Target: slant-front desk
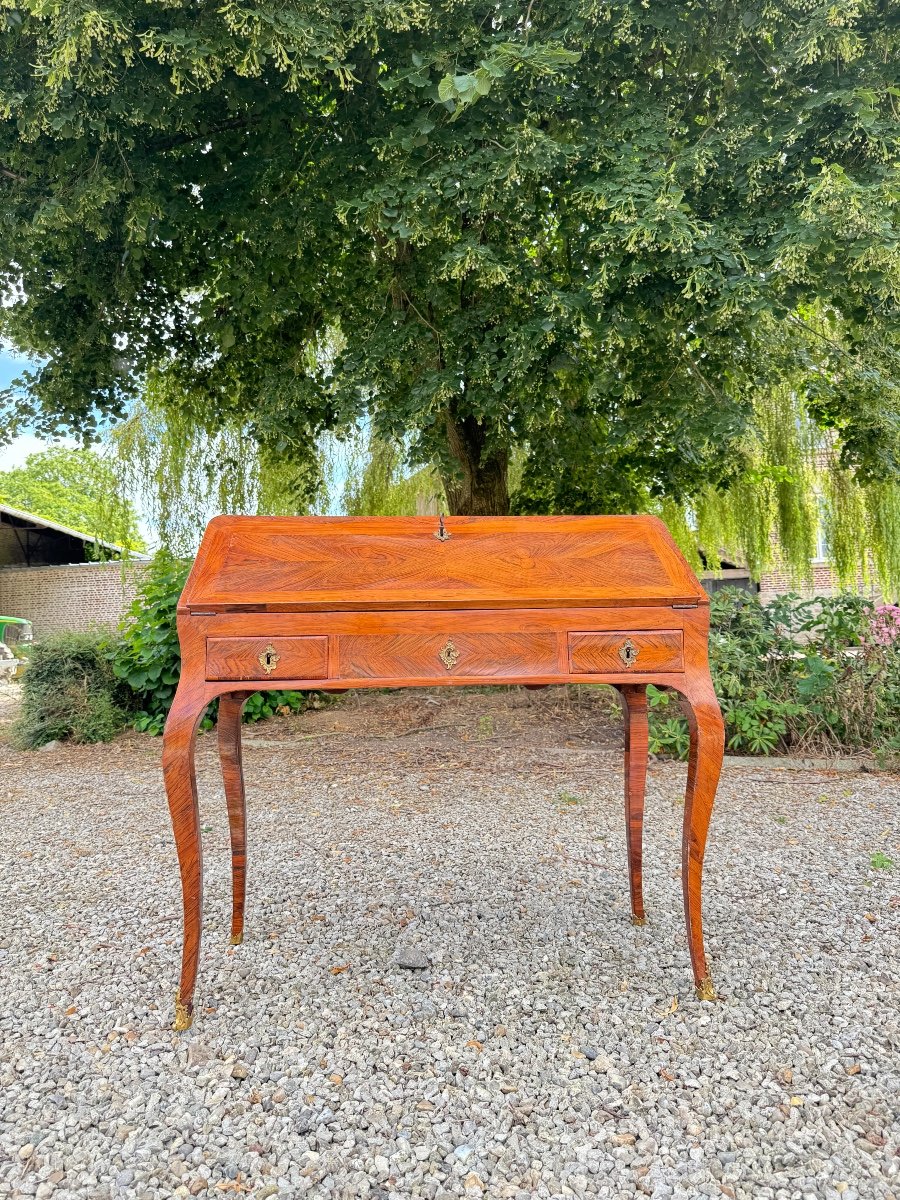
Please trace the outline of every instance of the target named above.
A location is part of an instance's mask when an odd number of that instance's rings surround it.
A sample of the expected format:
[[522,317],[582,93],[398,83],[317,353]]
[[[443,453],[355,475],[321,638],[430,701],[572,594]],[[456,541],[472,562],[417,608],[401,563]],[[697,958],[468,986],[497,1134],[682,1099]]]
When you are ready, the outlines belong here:
[[709,821],[723,755],[723,725],[708,668],[708,599],[662,523],[653,517],[412,518],[312,518],[220,517],[210,523],[178,606],[178,628],[182,651],[181,677],[164,734],[164,773],[181,872],[184,909],[183,955],[175,1028],[188,1028],[192,1018],[202,919],[202,859],[194,761],[196,728],[208,703],[220,698],[218,734],[231,836],[233,881],[232,943],[242,940],[245,890],[245,806],[240,743],[241,709],[254,690],[506,684],[608,683],[624,698],[626,833],[632,917],[637,925],[645,921],[641,881],[641,839],[647,755],[646,684],[671,687],[682,695],[691,735],[683,834],[683,882],[687,935],[698,997],[715,998],[704,952],[701,919],[701,869]]

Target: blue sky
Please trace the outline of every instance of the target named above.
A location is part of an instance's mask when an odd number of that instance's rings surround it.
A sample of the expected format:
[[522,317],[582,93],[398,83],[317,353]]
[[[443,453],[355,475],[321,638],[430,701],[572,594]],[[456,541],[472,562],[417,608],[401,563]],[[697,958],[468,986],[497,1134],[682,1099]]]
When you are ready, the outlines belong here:
[[[28,433],[15,439],[9,445],[0,445],[0,470],[6,470],[21,465],[29,454],[44,448],[48,443]],[[0,345],[0,389],[5,388],[22,370],[26,363],[25,359],[13,355]]]
[[8,352],[0,347],[0,388],[6,387],[22,368],[23,362],[22,358],[15,358]]

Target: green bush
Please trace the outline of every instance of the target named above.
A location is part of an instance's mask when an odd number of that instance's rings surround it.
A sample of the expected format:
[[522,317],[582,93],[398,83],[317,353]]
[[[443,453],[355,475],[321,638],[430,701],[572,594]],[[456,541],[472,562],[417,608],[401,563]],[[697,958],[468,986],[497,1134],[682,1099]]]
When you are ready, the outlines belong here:
[[[146,572],[122,628],[122,635],[114,656],[114,673],[130,690],[133,723],[136,729],[156,735],[161,734],[178,682],[180,666],[180,652],[176,624],[177,604],[191,565],[190,561],[174,558],[165,552],[159,552]],[[281,712],[303,710],[310,701],[305,693],[294,691],[267,691],[251,694],[244,709],[244,721],[257,721]],[[201,728],[211,728],[216,707],[213,703],[204,718]]]
[[[727,749],[735,753],[768,754],[787,751],[811,753],[871,751],[886,763],[900,754],[900,740],[896,732],[896,714],[900,707],[900,610],[887,606],[877,608],[865,598],[850,594],[802,600],[796,595],[780,596],[765,606],[745,591],[725,588],[711,598],[710,665],[725,720]],[[676,696],[650,688],[650,747],[653,753],[687,757],[687,728]]]
[[686,759],[689,751],[689,733],[686,720],[680,714],[680,708],[677,698],[670,692],[663,691],[649,684],[647,690],[649,726],[649,748],[651,753],[662,756]]
[[47,637],[33,646],[22,682],[22,711],[11,732],[12,743],[22,749],[35,749],[51,741],[69,739],[77,742],[90,743],[110,740],[127,725],[128,694],[113,672],[111,640],[106,632],[86,633],[62,633]]
[[176,625],[176,609],[191,563],[159,551],[147,570],[123,624],[121,638],[117,646],[114,661],[115,674],[130,690],[134,726],[139,730],[157,734],[161,732],[179,680],[180,654]]

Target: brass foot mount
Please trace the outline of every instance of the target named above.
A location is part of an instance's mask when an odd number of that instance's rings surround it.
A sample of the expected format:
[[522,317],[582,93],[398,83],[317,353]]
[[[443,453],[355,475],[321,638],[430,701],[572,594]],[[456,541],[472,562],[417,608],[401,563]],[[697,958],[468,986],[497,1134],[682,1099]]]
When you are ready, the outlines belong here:
[[188,1030],[192,1024],[192,1013],[193,1005],[185,1005],[181,1002],[180,991],[175,994],[175,1018],[173,1026],[174,1030],[179,1032]]
[[647,920],[646,916],[638,916],[633,914],[631,918],[632,924],[639,927],[645,926],[647,924]]
[[696,985],[695,994],[699,1000],[712,1002],[718,999],[718,997],[711,976],[707,975]]
[[233,946],[241,945],[243,941],[243,932],[238,933],[231,934],[230,944]]

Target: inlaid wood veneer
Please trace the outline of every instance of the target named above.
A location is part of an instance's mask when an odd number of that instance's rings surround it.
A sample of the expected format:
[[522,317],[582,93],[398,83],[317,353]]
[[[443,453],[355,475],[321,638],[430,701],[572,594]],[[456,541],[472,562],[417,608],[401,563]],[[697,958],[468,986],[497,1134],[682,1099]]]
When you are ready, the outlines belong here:
[[574,673],[606,673],[620,671],[623,665],[661,672],[681,671],[683,667],[682,634],[680,630],[638,631],[623,630],[611,632],[570,633],[568,637],[570,670]]
[[197,726],[208,703],[219,697],[219,741],[232,850],[233,903],[231,941],[243,940],[246,879],[246,810],[240,746],[240,716],[248,695],[259,688],[346,690],[350,687],[449,686],[520,683],[530,688],[568,682],[609,683],[620,690],[625,711],[625,802],[627,858],[632,918],[637,925],[646,920],[642,890],[642,828],[648,740],[646,689],[648,682],[680,692],[691,732],[682,844],[682,876],[687,937],[697,995],[707,1001],[715,995],[704,952],[701,913],[701,875],[709,822],[724,749],[723,724],[707,666],[708,599],[660,520],[643,517],[448,518],[442,525],[434,518],[280,518],[220,517],[210,523],[178,606],[183,668],[164,734],[163,770],[181,872],[184,930],[181,978],[176,1000],[176,1029],[188,1028],[192,1020],[202,921],[202,852],[194,758]]

